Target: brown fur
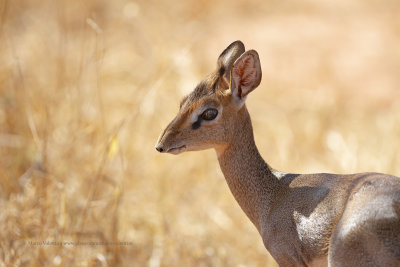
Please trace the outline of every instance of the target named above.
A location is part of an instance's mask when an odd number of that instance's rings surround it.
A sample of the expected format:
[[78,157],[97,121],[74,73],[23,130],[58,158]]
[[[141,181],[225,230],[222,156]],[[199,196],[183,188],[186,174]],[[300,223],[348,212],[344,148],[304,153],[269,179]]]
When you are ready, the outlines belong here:
[[[322,174],[284,174],[276,171],[266,164],[259,153],[254,141],[252,125],[247,109],[244,103],[246,95],[257,87],[261,79],[261,72],[257,52],[252,50],[245,52],[243,44],[239,41],[231,44],[219,57],[217,70],[198,85],[192,93],[183,100],[178,114],[162,133],[155,148],[161,152],[180,153],[187,150],[195,150],[214,148],[217,152],[219,164],[231,191],[243,210],[259,231],[266,247],[280,266],[328,266],[362,266],[400,266],[400,179],[393,176],[374,173],[367,173],[348,175]],[[210,107],[218,109],[220,113],[214,121],[200,121],[200,127],[192,128],[193,120],[199,117],[202,110]]]

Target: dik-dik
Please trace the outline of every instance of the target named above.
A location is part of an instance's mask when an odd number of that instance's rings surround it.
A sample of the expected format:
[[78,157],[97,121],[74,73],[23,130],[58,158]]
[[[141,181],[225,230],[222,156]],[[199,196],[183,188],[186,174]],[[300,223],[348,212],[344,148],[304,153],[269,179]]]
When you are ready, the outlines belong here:
[[242,42],[236,41],[227,47],[218,58],[217,69],[199,83],[193,91],[181,101],[179,112],[161,134],[157,143],[156,148],[158,152],[177,154],[184,152],[212,148],[216,151],[220,167],[235,198],[243,210],[258,230],[267,249],[280,266],[400,266],[400,178],[378,173],[365,173],[342,175],[322,173],[314,174],[297,174],[280,172],[270,167],[262,158],[255,144],[251,120],[245,104],[248,94],[260,84],[262,74],[258,53],[254,50],[246,51]]

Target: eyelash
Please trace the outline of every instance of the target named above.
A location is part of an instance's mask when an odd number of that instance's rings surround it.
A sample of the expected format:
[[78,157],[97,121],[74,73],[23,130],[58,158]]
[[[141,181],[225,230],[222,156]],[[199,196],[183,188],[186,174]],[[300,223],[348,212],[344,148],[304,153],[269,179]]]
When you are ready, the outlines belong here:
[[201,115],[201,118],[204,120],[210,121],[215,119],[216,118],[218,114],[218,110],[213,108],[208,108],[210,109],[206,109]]

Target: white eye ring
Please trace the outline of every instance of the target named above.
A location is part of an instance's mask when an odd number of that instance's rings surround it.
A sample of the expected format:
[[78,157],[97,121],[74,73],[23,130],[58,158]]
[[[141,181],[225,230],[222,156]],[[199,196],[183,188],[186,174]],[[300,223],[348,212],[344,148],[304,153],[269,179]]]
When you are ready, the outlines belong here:
[[[221,113],[222,115],[222,106],[217,107],[213,106],[203,106],[194,111],[191,116],[191,123],[196,123],[200,118],[202,122],[207,123],[211,123],[217,120],[220,116]],[[206,115],[206,111],[208,113],[208,112],[212,113],[213,111],[214,109],[215,111],[215,117],[210,116],[210,120],[205,117]],[[208,115],[214,115],[212,114],[207,114]]]

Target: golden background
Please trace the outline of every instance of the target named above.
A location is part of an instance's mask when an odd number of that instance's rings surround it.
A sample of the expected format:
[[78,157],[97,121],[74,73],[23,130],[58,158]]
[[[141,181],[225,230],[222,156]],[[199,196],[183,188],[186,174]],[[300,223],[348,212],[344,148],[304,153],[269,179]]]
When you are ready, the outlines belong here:
[[[176,156],[156,153],[154,146],[161,131],[175,115],[181,98],[192,90],[201,79],[215,68],[217,57],[232,41],[241,39],[248,48],[259,51],[263,72],[262,84],[248,97],[247,105],[253,120],[256,141],[266,161],[278,170],[301,173],[324,172],[347,173],[373,170],[400,176],[400,3],[394,0],[284,1],[273,0],[227,1],[194,0],[184,1],[143,1],[0,0],[0,266],[247,266],[275,266],[273,259],[267,253],[257,232],[233,198],[220,171],[214,151],[191,152]],[[127,242],[127,245],[75,245],[39,244],[43,242]]]

